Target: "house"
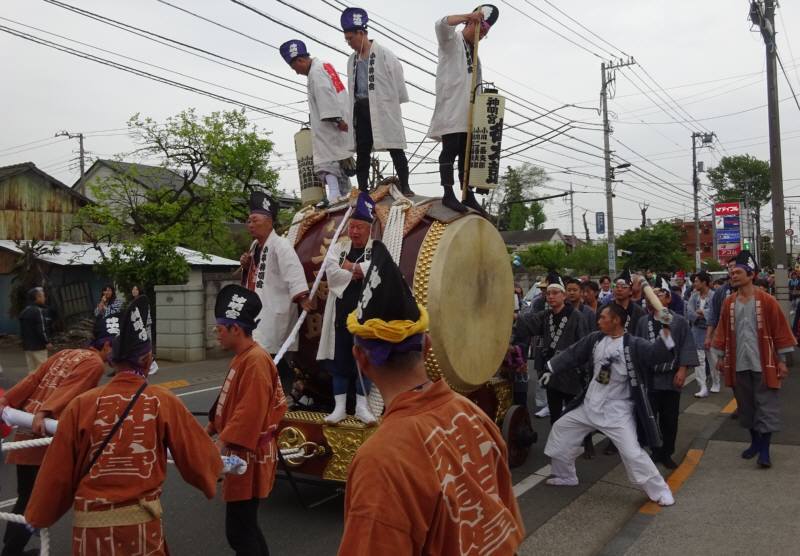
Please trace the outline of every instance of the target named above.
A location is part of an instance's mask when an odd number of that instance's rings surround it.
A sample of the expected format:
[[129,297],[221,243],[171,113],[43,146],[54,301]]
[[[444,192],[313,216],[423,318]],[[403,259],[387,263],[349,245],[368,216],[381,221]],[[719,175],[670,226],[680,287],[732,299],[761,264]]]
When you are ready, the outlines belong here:
[[578,237],[573,235],[564,235],[565,242],[569,251],[572,251],[585,245],[587,243]]
[[536,245],[546,243],[562,244],[568,247],[566,237],[561,233],[559,229],[543,229],[539,230],[505,231],[500,232],[506,245],[514,252],[526,251],[529,247]]
[[9,240],[24,240],[29,239],[78,241],[82,239],[80,232],[71,229],[73,218],[80,208],[90,203],[89,199],[40,169],[32,161],[8,166],[0,167],[0,239]]

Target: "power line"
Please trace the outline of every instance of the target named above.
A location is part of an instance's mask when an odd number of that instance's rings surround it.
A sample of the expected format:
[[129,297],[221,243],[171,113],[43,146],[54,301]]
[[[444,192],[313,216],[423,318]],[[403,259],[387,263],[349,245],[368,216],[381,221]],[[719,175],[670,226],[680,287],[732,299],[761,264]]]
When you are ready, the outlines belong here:
[[546,4],[547,4],[564,16],[595,37],[609,46],[623,54],[624,57],[630,57],[630,55],[623,50],[617,47],[590,29],[585,26],[575,19],[559,8],[554,4],[548,0],[544,0]]
[[789,87],[798,109],[800,109],[800,103],[794,90],[792,83],[787,74],[780,56],[776,51],[776,57],[781,69],[784,76]]

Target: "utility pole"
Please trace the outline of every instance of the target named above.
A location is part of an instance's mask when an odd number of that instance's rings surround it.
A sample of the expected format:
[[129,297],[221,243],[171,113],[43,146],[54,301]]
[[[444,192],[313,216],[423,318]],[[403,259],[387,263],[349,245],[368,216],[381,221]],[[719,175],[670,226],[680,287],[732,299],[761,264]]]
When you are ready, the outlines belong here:
[[574,216],[574,196],[573,185],[574,184],[570,183],[570,189],[569,193],[570,201],[570,211],[571,229],[571,233],[574,243],[576,239],[575,233]]
[[643,203],[639,205],[642,220],[641,221],[641,228],[643,229],[645,228],[647,224],[646,213],[649,208],[650,205],[646,203]]
[[80,175],[78,186],[82,193],[84,193],[83,188],[84,183],[85,165],[84,134],[80,133],[73,134],[66,131],[61,131],[55,134],[55,137],[65,136],[69,139],[73,139],[77,138],[79,141],[79,153]]
[[697,148],[697,139],[701,139],[701,146],[704,146],[713,144],[714,133],[705,133],[693,132],[691,136],[692,144],[692,174],[693,190],[694,212],[695,244],[695,272],[701,271],[701,248],[700,233],[699,210],[699,195],[700,183],[698,175],[698,168],[696,152]]
[[[789,260],[793,262],[793,233],[789,237]],[[788,208],[789,214],[788,220],[789,224],[790,229],[791,228],[792,222],[792,216],[793,208],[790,204]],[[792,266],[790,262],[790,267]]]
[[776,296],[782,307],[785,316],[789,319],[788,280],[788,272],[786,266],[786,251],[781,149],[777,62],[777,51],[775,25],[775,17],[776,0],[764,0],[763,5],[755,1],[751,2],[750,17],[752,22],[759,26],[766,48],[766,57],[770,161],[770,178],[773,219],[773,247],[774,251]]
[[608,260],[609,274],[613,277],[616,273],[616,257],[613,210],[613,194],[612,187],[613,179],[611,163],[610,137],[611,129],[609,124],[607,103],[608,95],[608,85],[614,80],[612,72],[616,69],[632,65],[637,62],[631,57],[626,61],[621,59],[616,63],[612,61],[601,63],[601,102],[603,119],[605,164],[605,188],[607,208],[607,216],[606,220],[608,247]]
[[586,217],[587,212],[585,210],[582,216],[584,229],[585,234],[586,244],[589,245],[591,244],[591,240],[589,230],[589,228]]

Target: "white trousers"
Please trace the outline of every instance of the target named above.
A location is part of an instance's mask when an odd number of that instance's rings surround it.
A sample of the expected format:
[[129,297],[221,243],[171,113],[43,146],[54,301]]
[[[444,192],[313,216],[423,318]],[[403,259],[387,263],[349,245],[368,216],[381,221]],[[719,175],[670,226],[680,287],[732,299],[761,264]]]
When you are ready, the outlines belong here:
[[565,479],[576,479],[575,460],[583,451],[582,439],[588,434],[596,430],[606,435],[617,447],[630,482],[644,491],[651,500],[657,501],[669,487],[648,455],[638,442],[634,413],[610,426],[594,423],[587,414],[585,406],[581,405],[575,409],[564,414],[555,422],[550,432],[544,453],[551,458],[551,468],[554,476]]
[[707,381],[706,358],[706,351],[703,349],[698,349],[697,354],[699,362],[699,365],[695,367],[695,374],[696,380],[701,390],[707,390]]

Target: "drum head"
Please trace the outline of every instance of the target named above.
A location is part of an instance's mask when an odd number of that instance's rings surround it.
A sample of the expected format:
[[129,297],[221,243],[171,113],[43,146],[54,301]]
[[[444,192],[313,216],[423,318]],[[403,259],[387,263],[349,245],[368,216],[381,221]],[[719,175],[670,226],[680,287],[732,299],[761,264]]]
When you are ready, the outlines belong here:
[[427,306],[430,317],[430,332],[435,363],[449,384],[458,390],[467,392],[479,387],[495,375],[503,360],[509,345],[513,321],[513,276],[506,248],[501,236],[492,224],[480,216],[470,215],[450,223],[444,229],[431,261],[428,279]]

